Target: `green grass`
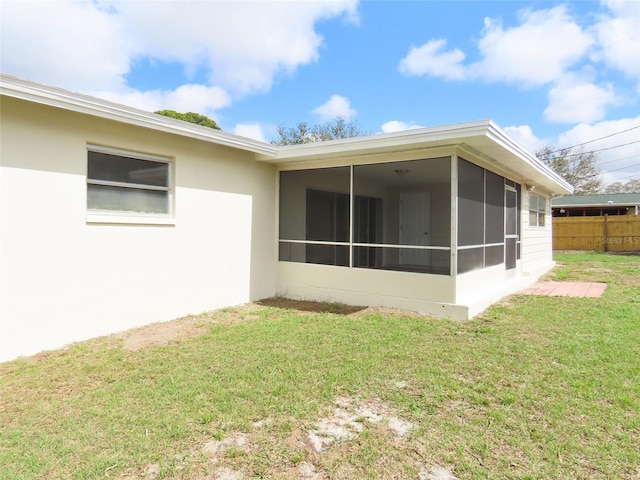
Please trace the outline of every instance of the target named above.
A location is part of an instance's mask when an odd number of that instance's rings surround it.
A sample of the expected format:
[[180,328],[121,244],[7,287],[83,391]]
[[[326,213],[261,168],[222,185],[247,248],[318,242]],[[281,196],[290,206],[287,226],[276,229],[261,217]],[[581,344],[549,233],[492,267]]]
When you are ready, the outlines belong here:
[[[245,472],[245,478],[290,478],[299,464],[309,462],[328,478],[417,478],[420,471],[436,465],[447,466],[459,479],[638,478],[640,471],[640,257],[569,253],[555,256],[559,264],[550,277],[556,280],[604,281],[609,285],[603,297],[595,299],[513,295],[468,323],[400,313],[342,313],[340,306],[331,305],[323,312],[267,307],[255,310],[227,309],[202,316],[206,333],[165,346],[128,351],[113,339],[100,339],[0,365],[0,477],[15,479],[48,478],[212,478],[221,466]],[[351,441],[336,444],[323,454],[312,452],[299,441],[316,420],[327,414],[337,397],[378,400],[415,425],[412,433],[398,442],[382,426],[364,423],[364,431]],[[213,463],[201,450],[206,441],[227,439],[240,432],[247,434],[251,448],[229,448]],[[253,423],[267,420],[261,428]]]

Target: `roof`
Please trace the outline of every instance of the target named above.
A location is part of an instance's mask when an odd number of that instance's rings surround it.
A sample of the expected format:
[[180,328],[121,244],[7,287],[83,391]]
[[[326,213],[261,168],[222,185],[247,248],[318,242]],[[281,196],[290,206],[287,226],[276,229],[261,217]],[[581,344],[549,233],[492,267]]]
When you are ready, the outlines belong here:
[[552,198],[552,207],[587,207],[592,206],[596,207],[613,205],[618,206],[631,206],[640,205],[640,193],[623,193],[619,194],[604,194],[582,195],[568,195]]
[[236,148],[254,153],[256,160],[280,165],[297,162],[345,159],[373,155],[385,155],[421,152],[442,147],[459,147],[508,172],[530,184],[542,187],[553,193],[567,194],[573,192],[573,187],[545,164],[518,144],[490,120],[484,120],[361,137],[299,145],[279,146],[189,123],[82,94],[21,79],[0,73],[0,94],[7,96],[120,122]]
[[4,74],[0,74],[0,94],[6,96],[86,114],[155,130],[198,139],[265,155],[275,155],[277,147],[267,143],[174,119],[139,109],[62,89],[45,85]]
[[459,147],[474,154],[505,171],[513,174],[515,178],[522,178],[528,184],[544,187],[551,192],[567,194],[573,192],[573,187],[565,180],[544,163],[513,140],[491,120],[482,120],[412,130],[337,140],[281,147],[275,157],[270,158],[262,157],[266,161],[281,164],[304,161],[350,158],[372,155],[387,155],[414,152],[423,152],[441,147]]

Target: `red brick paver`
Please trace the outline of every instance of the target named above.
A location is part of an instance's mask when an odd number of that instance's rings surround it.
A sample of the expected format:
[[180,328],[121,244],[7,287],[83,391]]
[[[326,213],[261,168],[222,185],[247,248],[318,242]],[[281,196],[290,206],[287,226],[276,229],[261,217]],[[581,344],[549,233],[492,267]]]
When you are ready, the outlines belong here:
[[594,298],[602,296],[606,289],[607,283],[583,282],[566,282],[544,281],[535,284],[519,292],[519,293],[527,295],[557,296],[578,297],[583,297]]

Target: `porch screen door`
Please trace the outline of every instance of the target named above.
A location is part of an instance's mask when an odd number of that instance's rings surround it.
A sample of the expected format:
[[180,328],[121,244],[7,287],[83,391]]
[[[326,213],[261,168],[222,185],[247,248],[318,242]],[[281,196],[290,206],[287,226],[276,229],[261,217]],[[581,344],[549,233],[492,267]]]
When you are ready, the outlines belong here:
[[514,187],[506,185],[505,188],[505,268],[508,270],[516,268],[517,248],[517,243],[518,239],[517,230],[517,193]]

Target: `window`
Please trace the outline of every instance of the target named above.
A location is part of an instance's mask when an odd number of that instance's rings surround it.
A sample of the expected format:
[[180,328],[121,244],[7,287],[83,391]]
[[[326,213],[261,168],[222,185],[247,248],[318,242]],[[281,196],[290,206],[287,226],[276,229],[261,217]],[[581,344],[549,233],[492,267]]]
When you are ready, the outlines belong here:
[[545,226],[546,198],[539,195],[534,194],[530,194],[529,201],[529,222],[530,226],[536,226],[541,227]]
[[159,157],[131,153],[117,150],[90,146],[88,152],[87,185],[87,209],[94,211],[105,211],[138,214],[170,214],[170,160]]

